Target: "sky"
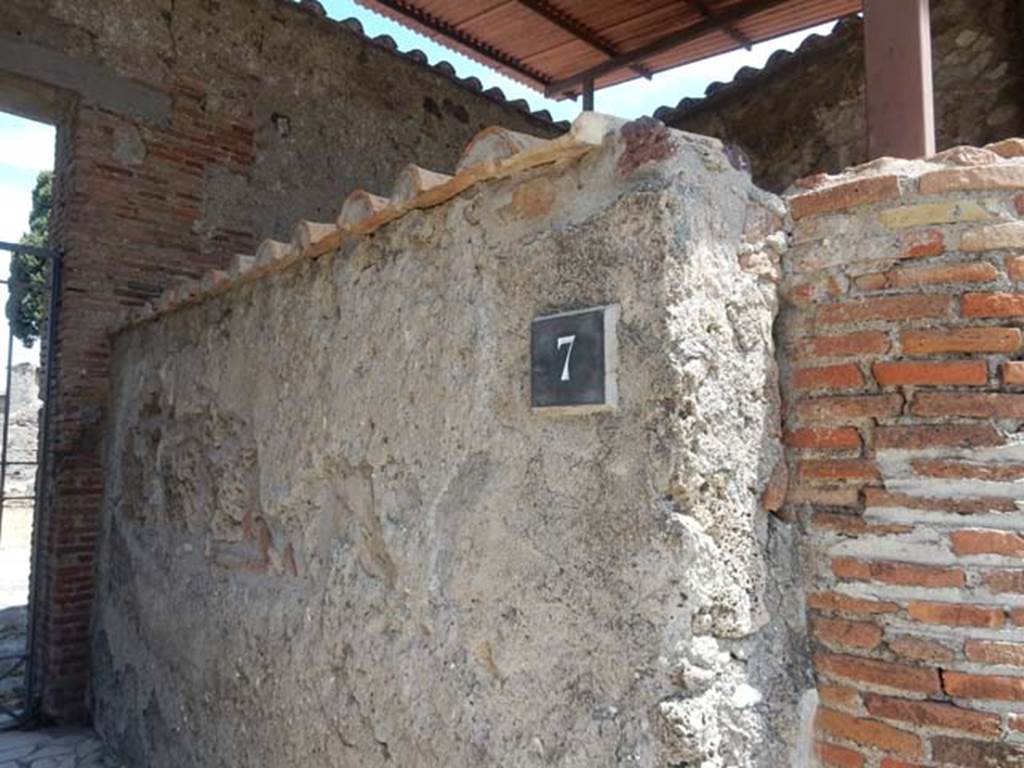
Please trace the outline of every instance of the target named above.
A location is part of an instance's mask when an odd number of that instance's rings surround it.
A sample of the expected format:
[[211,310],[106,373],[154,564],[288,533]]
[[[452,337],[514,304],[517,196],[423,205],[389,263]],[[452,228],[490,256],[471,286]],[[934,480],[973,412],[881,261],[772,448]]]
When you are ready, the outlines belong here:
[[[681,98],[702,96],[707,85],[715,81],[730,81],[737,70],[745,66],[760,68],[774,51],[781,49],[794,50],[809,33],[829,34],[833,22],[753,46],[751,51],[740,50],[657,75],[650,81],[640,79],[596,92],[595,109],[625,117],[651,115],[660,106],[674,106]],[[0,241],[17,242],[27,229],[32,187],[39,171],[52,168],[55,140],[54,129],[50,126],[0,113]],[[321,0],[330,17],[337,19],[358,18],[369,36],[387,34],[394,38],[400,50],[421,49],[433,64],[443,59],[452,64],[461,77],[476,76],[487,88],[498,85],[509,99],[525,98],[533,110],[547,109],[556,120],[575,118],[580,109],[579,102],[547,100],[537,92],[356,4],[353,0]],[[0,367],[6,359],[6,319],[0,311]],[[38,356],[38,351],[25,350],[17,343],[15,362]],[[0,279],[7,278],[9,255],[0,251]],[[0,285],[0,307],[6,303],[6,292]]]
[[[55,131],[52,126],[18,118],[0,112],[0,241],[17,242],[28,229],[28,220],[31,207],[31,193],[39,171],[52,169],[55,149]],[[7,301],[6,286],[0,285],[0,373],[6,363],[8,326],[3,309]],[[20,342],[15,341],[14,363],[29,361],[38,362],[39,356],[38,344],[27,350]],[[10,255],[7,251],[0,251],[0,279],[6,280],[8,276]]]

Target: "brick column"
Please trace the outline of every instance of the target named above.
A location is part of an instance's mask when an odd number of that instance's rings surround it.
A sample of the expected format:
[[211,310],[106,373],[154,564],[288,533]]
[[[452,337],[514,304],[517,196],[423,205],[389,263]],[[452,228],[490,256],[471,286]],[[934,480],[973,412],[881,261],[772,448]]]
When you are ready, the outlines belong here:
[[170,283],[226,264],[233,253],[253,250],[253,234],[221,228],[204,220],[203,203],[208,174],[216,170],[245,175],[253,163],[253,130],[229,115],[210,114],[204,106],[203,84],[179,79],[170,93],[174,107],[167,127],[142,125],[122,116],[81,104],[59,127],[52,240],[64,252],[61,309],[56,341],[57,358],[45,508],[39,533],[40,574],[33,600],[38,602],[38,654],[43,715],[62,723],[84,722],[89,716],[87,695],[90,673],[90,623],[95,589],[94,564],[105,474],[101,454],[102,427],[108,387],[109,333],[123,319],[125,310],[156,296]]
[[782,362],[791,484],[788,503],[808,526],[811,580],[807,610],[821,699],[816,728],[823,765],[843,767],[1024,766],[1024,511],[1024,439],[1024,363],[1020,362],[1024,319],[1024,173],[1024,142],[1013,140],[981,150],[960,148],[917,163],[890,161],[868,165],[842,177],[810,180],[811,191],[790,198],[794,223],[792,246],[785,262]]

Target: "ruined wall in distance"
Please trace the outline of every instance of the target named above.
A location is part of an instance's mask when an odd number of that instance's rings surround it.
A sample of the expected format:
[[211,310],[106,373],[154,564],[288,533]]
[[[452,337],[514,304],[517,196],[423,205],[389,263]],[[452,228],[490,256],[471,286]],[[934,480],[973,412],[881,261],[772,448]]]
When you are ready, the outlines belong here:
[[[684,99],[675,110],[660,110],[656,115],[673,127],[713,136],[742,148],[749,156],[755,182],[767,189],[782,191],[795,180],[814,173],[836,173],[867,160],[864,95],[863,24],[858,18],[847,19],[833,35],[809,39],[794,54],[776,53],[762,71],[741,69],[733,82],[716,88],[704,99]],[[931,0],[937,144],[940,149],[961,145],[979,145],[1024,133],[1024,58],[1020,47],[1024,26],[1018,0]]]

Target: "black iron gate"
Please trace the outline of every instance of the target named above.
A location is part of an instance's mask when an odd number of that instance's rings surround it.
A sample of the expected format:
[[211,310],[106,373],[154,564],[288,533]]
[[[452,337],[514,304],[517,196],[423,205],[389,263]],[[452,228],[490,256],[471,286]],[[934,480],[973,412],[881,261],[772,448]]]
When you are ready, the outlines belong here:
[[[47,310],[43,343],[42,380],[39,384],[39,395],[43,402],[41,422],[37,426],[35,447],[15,454],[11,445],[11,419],[13,356],[15,339],[12,326],[8,324],[0,450],[0,553],[4,552],[4,513],[17,504],[31,511],[31,531],[27,580],[27,605],[0,607],[0,730],[24,725],[35,714],[38,697],[35,632],[37,625],[38,588],[40,576],[40,526],[47,471],[46,461],[54,375],[55,347],[61,276],[61,256],[60,251],[0,241],[0,252],[32,255],[46,266],[46,284]],[[11,493],[9,487],[12,475],[23,477],[34,469],[34,481]],[[7,285],[9,280],[0,280],[0,285]],[[7,566],[19,567],[16,562]]]

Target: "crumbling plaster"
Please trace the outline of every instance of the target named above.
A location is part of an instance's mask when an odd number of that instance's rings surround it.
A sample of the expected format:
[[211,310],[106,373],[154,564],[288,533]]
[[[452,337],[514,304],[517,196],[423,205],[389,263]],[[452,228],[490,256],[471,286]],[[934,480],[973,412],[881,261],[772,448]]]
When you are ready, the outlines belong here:
[[[772,330],[781,207],[732,165],[718,143],[645,122],[611,126],[603,145],[584,155],[476,185],[439,206],[411,212],[341,247],[128,329],[117,340],[107,448],[109,474],[94,641],[96,725],[128,757],[155,766],[259,765],[764,766],[786,765],[797,732],[797,700],[807,686],[798,568],[792,532],[765,512],[761,501],[781,453]],[[619,303],[620,408],[612,414],[552,417],[529,410],[529,323],[540,313],[608,303]]]

